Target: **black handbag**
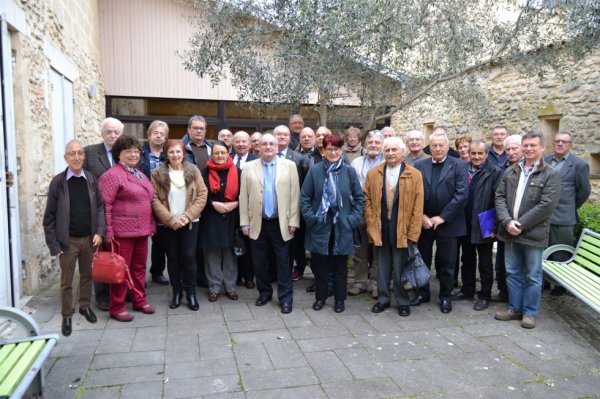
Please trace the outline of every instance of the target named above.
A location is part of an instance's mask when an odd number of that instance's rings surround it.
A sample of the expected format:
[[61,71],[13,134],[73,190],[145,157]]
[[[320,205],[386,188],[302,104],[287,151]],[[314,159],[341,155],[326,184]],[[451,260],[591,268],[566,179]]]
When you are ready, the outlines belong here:
[[415,244],[409,241],[408,245],[409,257],[407,262],[404,266],[401,278],[402,285],[407,289],[415,289],[426,286],[429,282],[431,277],[431,273],[424,262]]
[[236,232],[234,240],[234,254],[239,257],[245,254],[247,250],[245,241],[244,240],[242,231],[240,229],[236,229]]

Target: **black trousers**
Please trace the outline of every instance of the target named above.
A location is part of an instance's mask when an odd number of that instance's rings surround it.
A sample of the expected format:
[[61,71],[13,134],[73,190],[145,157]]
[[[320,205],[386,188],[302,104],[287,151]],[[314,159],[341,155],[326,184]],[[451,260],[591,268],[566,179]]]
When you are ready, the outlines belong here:
[[[458,237],[449,237],[443,236],[432,229],[423,229],[418,244],[418,248],[426,265],[430,270],[433,258],[433,244],[436,243],[435,263],[440,286],[439,299],[450,298],[453,286],[457,250],[458,246]],[[430,288],[428,284],[427,286],[420,288],[418,294],[426,299],[431,297]]]
[[468,225],[468,234],[462,242],[462,260],[463,262],[461,275],[463,284],[461,291],[469,297],[474,296],[476,288],[476,274],[478,266],[481,280],[481,289],[478,293],[478,299],[491,299],[491,292],[493,284],[493,263],[492,259],[493,243],[472,244],[470,238],[471,229]]
[[293,286],[289,264],[289,249],[288,242],[284,241],[281,235],[278,219],[263,219],[260,234],[256,240],[250,240],[252,256],[257,288],[261,297],[271,298],[273,294],[273,290],[269,274],[269,265],[268,258],[270,248],[273,252],[275,265],[277,276],[277,293],[280,304],[292,304],[293,300]]
[[165,232],[168,228],[161,225],[157,225],[157,229],[156,234],[152,237],[151,252],[151,263],[150,272],[151,276],[158,276],[163,275],[166,265],[166,247]]
[[305,231],[306,225],[304,220],[301,216],[300,228],[295,230],[294,237],[292,243],[290,252],[291,254],[291,258],[290,262],[293,267],[293,261],[297,262],[296,263],[296,268],[300,273],[304,273],[306,265],[305,238]]
[[199,222],[192,222],[191,229],[187,226],[174,230],[166,228],[165,233],[168,262],[167,264],[171,285],[174,291],[179,292],[184,288],[188,294],[194,294],[197,280],[196,247],[198,241],[199,227]]
[[496,273],[497,287],[500,293],[508,296],[507,280],[505,264],[505,246],[504,242],[498,241],[497,244],[496,261],[495,270],[496,268]]
[[335,301],[345,301],[347,294],[347,275],[348,269],[347,267],[348,255],[327,255],[311,253],[312,263],[312,269],[315,279],[315,298],[318,300],[326,300],[328,295],[328,275],[331,273],[334,277],[334,293]]
[[252,253],[251,249],[250,240],[248,236],[243,235],[242,238],[245,244],[246,248],[246,252],[242,255],[238,257],[238,283],[242,282],[246,283],[254,280],[254,271],[252,257]]

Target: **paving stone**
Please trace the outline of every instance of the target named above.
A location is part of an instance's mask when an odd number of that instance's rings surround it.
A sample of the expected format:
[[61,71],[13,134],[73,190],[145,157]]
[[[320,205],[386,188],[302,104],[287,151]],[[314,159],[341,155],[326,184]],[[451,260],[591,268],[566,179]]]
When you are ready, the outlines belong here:
[[152,381],[150,382],[127,384],[122,385],[122,390],[121,394],[120,399],[137,399],[141,398],[146,399],[161,399],[163,396],[163,381]]
[[131,352],[136,332],[136,328],[122,328],[117,331],[111,330],[109,327],[105,332],[100,341],[96,350],[96,354],[109,353]]
[[248,392],[246,396],[247,399],[311,399],[326,398],[325,394],[319,385],[311,385],[309,386],[287,388],[281,388],[269,390],[253,391]]
[[345,337],[353,337],[345,328],[335,327],[309,326],[306,327],[292,328],[288,330],[294,339],[298,340],[315,338],[332,337],[342,336]]
[[376,331],[374,327],[370,324],[363,318],[362,314],[358,314],[356,315],[346,315],[343,317],[338,317],[338,319],[343,326],[347,329],[350,334],[355,335],[360,335],[365,334],[372,333]]
[[291,339],[289,332],[285,329],[276,329],[272,330],[260,331],[233,333],[232,332],[231,337],[235,343],[258,343],[260,342],[265,343],[269,343],[275,341],[279,339]]
[[135,366],[152,365],[164,365],[164,351],[149,351],[147,352],[139,352],[110,354],[99,354],[95,356],[91,366],[92,369],[100,369]]
[[433,392],[461,390],[466,390],[472,387],[463,376],[451,369],[443,362],[438,359],[423,359],[384,363],[384,366],[387,372],[399,386],[404,394],[415,395],[427,394]]
[[198,398],[207,395],[222,393],[241,391],[240,379],[238,375],[224,375],[226,376],[203,377],[187,379],[181,379],[170,381],[164,385],[164,398],[168,399],[175,398]]
[[306,313],[314,325],[320,327],[327,327],[334,328],[343,329],[345,328],[342,323],[338,320],[334,313],[325,311],[313,311]]
[[164,366],[160,365],[144,365],[146,366],[122,367],[118,368],[102,369],[97,370],[93,373],[90,373],[85,382],[86,387],[119,385],[120,384],[137,383],[153,381],[162,381],[164,373]]
[[449,327],[447,328],[442,328],[437,330],[440,334],[446,338],[451,342],[460,347],[463,351],[468,352],[478,352],[484,350],[489,350],[489,346],[483,342],[479,340],[467,332],[461,327]]
[[189,334],[187,335],[180,335],[175,339],[167,340],[166,346],[165,361],[167,363],[171,362],[190,361],[200,361],[200,356],[199,339],[197,334]]
[[203,360],[195,362],[172,362],[165,365],[165,378],[168,378],[170,381],[178,379],[215,376],[226,375],[231,374],[237,370],[238,366],[235,359],[232,356],[231,358],[217,359]]
[[319,382],[310,368],[296,368],[290,369],[256,371],[249,371],[247,372],[241,371],[242,375],[243,384],[246,391],[252,391],[300,386],[305,385],[313,385]]
[[227,393],[221,393],[209,395],[205,395],[201,398],[206,399],[244,399],[248,396],[243,392],[229,392]]
[[245,320],[239,321],[232,321],[227,323],[228,330],[233,333],[238,332],[261,331],[266,331],[274,329],[283,329],[286,327],[282,319],[278,317],[265,317],[267,318]]
[[99,343],[99,340],[77,338],[73,335],[67,338],[61,336],[61,338],[51,353],[51,357],[63,358],[68,357],[89,355],[90,356],[94,354]]
[[355,338],[351,337],[344,337],[330,337],[310,339],[300,340],[296,340],[299,346],[303,352],[322,351],[340,349],[356,347],[361,347],[360,343]]
[[200,355],[200,359],[204,360],[211,359],[216,359],[229,358],[233,357],[233,353],[232,349],[233,345],[230,334],[225,331],[223,332],[208,332],[202,331],[199,335]]
[[265,345],[267,352],[275,369],[296,368],[300,368],[307,367],[308,365],[296,342],[292,340],[279,340]]
[[348,381],[352,379],[352,375],[341,360],[340,360],[335,352],[331,351],[323,351],[321,352],[310,352],[305,354],[310,366],[320,382],[323,383],[327,383],[339,381]]
[[82,393],[80,397],[82,399],[96,399],[115,398],[119,398],[121,394],[121,387],[103,387],[101,388],[91,388],[85,389]]
[[412,344],[418,344],[422,342],[422,332],[383,332],[385,333],[377,332],[375,333],[368,333],[365,335],[360,335],[355,337],[362,345],[368,348],[374,348],[386,346],[396,346],[396,344],[403,344],[407,343]]
[[391,398],[400,397],[402,393],[399,387],[389,378],[381,379],[369,380],[338,382],[323,384],[322,387],[329,399],[360,399]]
[[282,319],[286,327],[290,329],[295,328],[312,326],[313,324],[312,320],[308,317],[307,312],[304,308],[298,308],[293,312],[287,315]]
[[225,297],[221,297],[226,299],[224,299],[221,304],[224,318],[227,323],[237,321],[241,321],[254,320],[253,314],[250,311],[246,303],[241,303],[238,301],[230,301],[230,303],[225,302],[225,300],[229,300]]
[[392,345],[384,345],[376,347],[367,347],[367,350],[376,362],[392,362],[410,359],[420,359],[437,356],[436,354],[426,347],[424,343],[418,342],[417,343],[412,342],[408,343],[395,343]]
[[376,314],[371,312],[369,307],[368,311],[363,313],[362,316],[367,323],[372,327],[374,333],[392,332],[396,332],[404,330],[404,327],[396,320],[392,319],[396,317],[401,318],[389,308],[384,311],[384,312]]
[[45,389],[55,391],[68,391],[81,385],[86,377],[88,368],[92,360],[92,355],[86,355],[82,356],[71,356],[57,359],[46,376]]
[[382,377],[387,377],[388,375],[382,363],[376,361],[372,358],[367,350],[363,348],[357,348],[355,349],[344,349],[335,351],[338,357],[344,364],[349,371],[353,374],[356,379],[374,379]]
[[155,327],[138,328],[135,335],[132,348],[132,351],[145,351],[164,350],[166,346],[167,334],[167,330],[166,326],[157,326]]
[[427,347],[434,352],[441,356],[460,356],[464,351],[457,345],[456,345],[450,340],[438,333],[436,329],[432,331],[424,331],[421,333],[422,339],[425,343]]
[[269,355],[263,343],[253,343],[247,342],[245,343],[237,344],[232,348],[235,355],[235,359],[240,370],[258,371],[259,370],[273,370],[274,368]]

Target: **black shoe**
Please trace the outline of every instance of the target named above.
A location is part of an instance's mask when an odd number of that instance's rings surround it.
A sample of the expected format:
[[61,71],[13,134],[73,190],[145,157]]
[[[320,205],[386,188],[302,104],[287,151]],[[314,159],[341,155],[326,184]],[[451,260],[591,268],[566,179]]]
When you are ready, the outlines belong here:
[[70,336],[72,332],[72,321],[70,317],[68,318],[63,318],[62,325],[62,335],[65,336]]
[[329,289],[328,292],[327,296],[330,297],[334,296],[335,294],[334,290],[333,289]]
[[400,305],[399,308],[399,315],[402,317],[407,317],[409,316],[411,312],[410,310],[410,306],[406,305]]
[[198,302],[195,294],[188,294],[186,297],[188,304],[188,308],[193,311],[197,311],[199,308],[199,304]]
[[340,313],[344,312],[345,308],[345,306],[344,301],[335,301],[334,310],[335,313]]
[[447,298],[446,299],[442,299],[440,303],[440,309],[442,313],[447,314],[451,312],[452,311],[452,307],[451,300]]
[[306,292],[311,293],[315,292],[316,290],[316,284],[314,283],[312,284],[306,288]]
[[288,314],[292,312],[292,304],[290,303],[283,303],[285,304],[281,304],[281,312],[284,314]]
[[247,282],[246,280],[245,286],[247,289],[251,289],[255,288],[255,284],[253,280],[248,280]]
[[255,305],[258,306],[263,306],[267,304],[272,299],[269,297],[263,297],[261,296],[256,300]]
[[459,293],[453,294],[452,294],[451,298],[456,301],[465,300],[471,300],[475,297],[473,296],[469,296],[465,294],[461,291],[457,292]]
[[507,294],[503,292],[499,292],[498,295],[492,296],[490,299],[491,302],[506,303],[508,302],[508,298]]
[[551,291],[550,294],[552,296],[561,296],[567,291],[561,286],[554,286]]
[[86,307],[88,308],[82,309],[80,307],[79,312],[82,316],[83,315],[88,322],[93,324],[97,322],[97,318],[93,311],[92,311],[91,307]]
[[418,295],[410,301],[410,306],[418,306],[422,304],[423,303],[428,303],[430,302],[430,298],[426,298],[421,295]]
[[170,310],[171,309],[175,309],[178,308],[181,304],[182,297],[182,293],[179,291],[180,292],[175,292],[173,293],[173,297],[169,305]]
[[487,299],[479,299],[475,302],[474,306],[474,310],[479,311],[481,311],[487,309],[489,306],[489,300]]
[[324,306],[325,305],[325,301],[323,300],[316,300],[313,304],[312,306],[313,310],[317,311],[321,310]]
[[152,276],[152,281],[160,285],[167,285],[169,284],[169,280],[167,279],[161,274],[161,275]]
[[374,313],[378,313],[383,312],[386,308],[390,307],[390,305],[389,303],[383,304],[381,304],[378,302],[374,304],[371,310]]

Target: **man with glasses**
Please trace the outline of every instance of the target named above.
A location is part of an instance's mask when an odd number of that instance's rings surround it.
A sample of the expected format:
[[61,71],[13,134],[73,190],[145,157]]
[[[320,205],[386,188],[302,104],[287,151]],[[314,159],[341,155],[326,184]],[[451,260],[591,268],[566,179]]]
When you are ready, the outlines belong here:
[[300,213],[299,209],[300,189],[296,165],[283,157],[277,157],[278,141],[272,134],[265,134],[261,137],[260,159],[248,162],[245,166],[241,175],[241,185],[239,198],[240,224],[243,234],[249,237],[259,297],[256,301],[255,306],[265,306],[272,298],[273,290],[270,282],[267,259],[270,249],[274,252],[277,274],[277,293],[282,314],[292,312],[293,288],[289,258],[288,242],[294,237],[295,230],[300,226]]
[[[559,172],[561,179],[560,199],[557,206],[552,215],[550,222],[550,233],[548,246],[559,244],[574,245],[574,234],[575,226],[579,219],[577,209],[583,205],[591,193],[591,187],[589,177],[589,167],[587,163],[573,154],[571,150],[573,141],[570,132],[557,132],[554,137],[554,153],[546,156],[544,160],[551,167]],[[564,261],[570,259],[570,254],[565,252],[558,252],[550,258],[556,261]],[[551,292],[552,296],[561,296],[565,291],[563,287],[556,285]]]
[[495,318],[502,321],[521,320],[521,327],[529,329],[535,328],[541,300],[542,279],[542,254],[548,243],[550,219],[559,199],[560,191],[560,174],[544,162],[543,156],[544,144],[543,134],[536,132],[529,132],[522,137],[522,147],[524,159],[508,168],[504,173],[495,194],[495,207],[498,224],[498,238],[505,243],[505,258],[509,301],[507,309],[496,313]]
[[507,161],[507,155],[504,149],[504,141],[508,135],[508,131],[506,127],[502,126],[495,126],[492,131],[492,145],[489,151],[488,159],[490,163],[499,168],[503,169]]
[[407,133],[405,141],[409,151],[407,158],[408,164],[412,166],[416,163],[414,162],[431,157],[423,151],[424,143],[425,138],[422,132],[418,130],[412,130]]
[[[362,238],[362,244],[356,251],[354,258],[354,270],[355,276],[353,285],[348,290],[348,294],[352,296],[361,294],[366,291],[370,292],[373,298],[377,298],[379,294],[377,284],[377,259],[372,257],[371,278],[369,278],[369,252],[372,251],[372,245],[369,245],[366,227],[363,223],[360,229],[360,233]],[[383,136],[379,130],[373,130],[367,133],[366,148],[366,154],[355,159],[351,165],[357,172],[361,186],[364,188],[367,172],[372,168],[380,164],[383,160],[382,152]]]
[[[101,124],[101,133],[103,142],[98,144],[89,145],[84,148],[85,155],[83,163],[83,168],[93,174],[97,179],[114,164],[112,153],[112,148],[117,139],[123,134],[124,126],[122,122],[114,118],[110,117],[104,119]],[[99,310],[108,311],[110,299],[109,284],[101,283],[94,283],[95,301]]]
[[43,223],[46,242],[52,256],[58,256],[61,272],[62,335],[69,336],[72,331],[73,299],[72,282],[76,265],[79,265],[79,312],[89,323],[97,323],[97,318],[90,306],[92,291],[92,281],[91,266],[94,246],[100,245],[105,232],[105,222],[104,205],[96,177],[91,173],[83,169],[85,153],[81,143],[76,140],[72,140],[66,145],[64,158],[68,165],[67,169],[54,177],[50,183]]
[[186,160],[193,163],[195,165],[201,170],[205,168],[207,162],[211,155],[211,145],[205,138],[207,127],[207,123],[204,117],[198,115],[194,115],[189,119],[187,133],[182,139],[186,149]]

